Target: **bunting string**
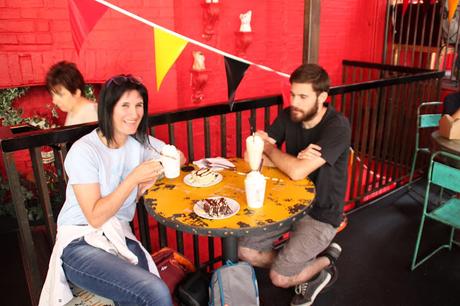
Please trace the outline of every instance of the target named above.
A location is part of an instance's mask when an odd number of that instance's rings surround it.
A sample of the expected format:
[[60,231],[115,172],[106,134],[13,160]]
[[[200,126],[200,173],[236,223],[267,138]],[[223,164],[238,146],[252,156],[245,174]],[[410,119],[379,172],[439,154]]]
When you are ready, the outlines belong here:
[[245,59],[236,56],[221,50],[205,44],[185,36],[168,29],[150,21],[137,15],[122,8],[104,0],[93,0],[116,11],[127,16],[136,20],[152,27],[160,29],[165,32],[182,39],[194,44],[203,48],[239,62],[258,67],[258,68],[266,71],[273,72],[279,75],[284,77],[289,78],[289,74],[277,71],[271,68],[264,65],[254,63]]

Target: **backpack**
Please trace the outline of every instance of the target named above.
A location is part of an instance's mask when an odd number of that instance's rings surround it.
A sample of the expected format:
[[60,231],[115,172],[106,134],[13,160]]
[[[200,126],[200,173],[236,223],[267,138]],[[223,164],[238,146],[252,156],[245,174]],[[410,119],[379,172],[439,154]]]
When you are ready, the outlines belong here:
[[210,306],[222,306],[226,305],[233,306],[239,305],[243,306],[259,306],[259,295],[257,281],[254,269],[251,265],[246,262],[233,263],[227,260],[227,263],[213,272],[209,288]]
[[199,270],[188,274],[182,282],[177,286],[176,291],[176,296],[179,302],[179,306],[208,306],[209,302],[209,291],[208,291],[210,280],[210,275],[203,270]]

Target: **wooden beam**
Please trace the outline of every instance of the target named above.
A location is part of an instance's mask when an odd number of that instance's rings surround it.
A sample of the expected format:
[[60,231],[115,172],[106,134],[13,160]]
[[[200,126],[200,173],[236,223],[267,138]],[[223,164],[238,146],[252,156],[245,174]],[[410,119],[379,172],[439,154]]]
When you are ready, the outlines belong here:
[[304,34],[303,57],[303,63],[318,63],[319,45],[320,21],[320,0],[305,0],[304,11]]

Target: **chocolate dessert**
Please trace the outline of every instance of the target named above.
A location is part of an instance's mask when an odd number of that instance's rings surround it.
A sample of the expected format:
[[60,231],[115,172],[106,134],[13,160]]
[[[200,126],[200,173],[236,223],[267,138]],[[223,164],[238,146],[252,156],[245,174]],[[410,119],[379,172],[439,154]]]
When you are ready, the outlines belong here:
[[208,199],[204,199],[203,202],[203,209],[209,216],[214,217],[226,216],[232,213],[231,209],[227,203],[225,198],[221,197],[222,198]]

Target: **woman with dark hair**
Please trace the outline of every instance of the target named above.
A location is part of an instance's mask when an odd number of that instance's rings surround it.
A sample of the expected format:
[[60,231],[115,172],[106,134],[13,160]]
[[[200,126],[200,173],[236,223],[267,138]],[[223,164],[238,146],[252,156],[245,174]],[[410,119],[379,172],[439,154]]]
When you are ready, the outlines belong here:
[[[58,229],[56,242],[50,262],[48,274],[40,300],[40,305],[63,305],[73,297],[67,281],[94,293],[113,300],[119,305],[172,305],[168,288],[160,278],[157,269],[150,256],[133,234],[129,225],[135,214],[136,199],[154,184],[163,171],[159,154],[166,143],[147,135],[147,115],[148,94],[144,85],[130,75],[119,75],[108,80],[103,86],[98,104],[99,127],[75,142],[68,153],[65,162],[65,167],[68,177],[66,200],[58,217]],[[180,152],[181,164],[186,160]]]
[[71,125],[89,122],[93,122],[97,121],[97,104],[85,97],[85,83],[82,75],[74,63],[64,61],[60,61],[51,67],[46,76],[46,85],[48,90],[52,97],[52,101],[58,108],[67,113],[65,123],[66,126]]

